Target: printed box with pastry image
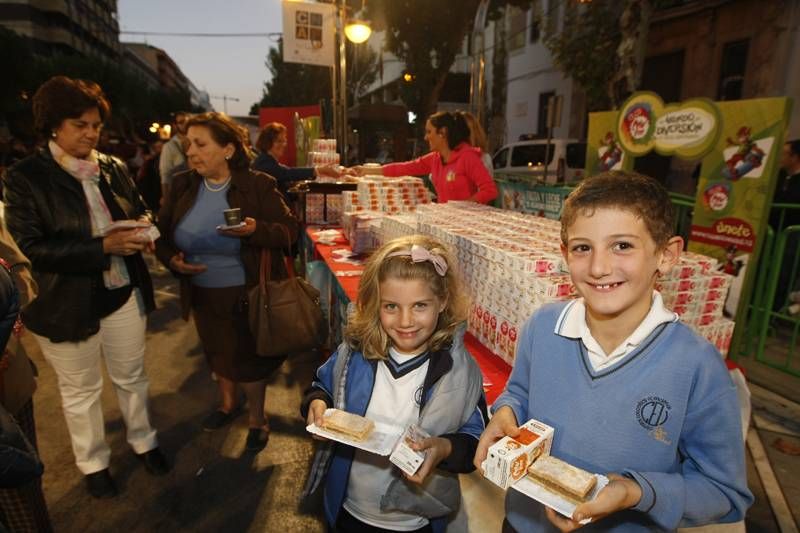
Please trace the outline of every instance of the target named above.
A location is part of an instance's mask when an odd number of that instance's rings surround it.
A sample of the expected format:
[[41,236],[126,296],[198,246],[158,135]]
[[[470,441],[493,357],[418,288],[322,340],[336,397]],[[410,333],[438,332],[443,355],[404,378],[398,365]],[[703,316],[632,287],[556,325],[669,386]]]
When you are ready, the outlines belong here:
[[375,454],[387,457],[392,451],[404,432],[404,428],[379,421],[373,421],[358,415],[337,409],[329,408],[324,412],[323,428],[312,423],[306,427],[307,431],[313,434]]
[[520,434],[513,439],[507,435],[488,448],[487,458],[482,465],[485,477],[505,490],[526,475],[529,466],[540,456],[549,455],[554,432],[552,427],[537,420],[531,419],[520,427]]
[[[578,504],[593,500],[609,481],[605,476],[598,474],[593,474],[550,455],[545,455],[537,459],[528,469],[528,475],[513,484],[512,488],[553,509],[564,516],[571,518]],[[582,524],[588,523],[590,519],[585,519]]]

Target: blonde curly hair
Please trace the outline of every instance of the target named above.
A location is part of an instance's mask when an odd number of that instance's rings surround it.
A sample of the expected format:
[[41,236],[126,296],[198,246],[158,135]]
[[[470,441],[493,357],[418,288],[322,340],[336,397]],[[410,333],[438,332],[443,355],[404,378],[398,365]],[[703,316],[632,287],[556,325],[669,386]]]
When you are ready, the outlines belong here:
[[[461,290],[452,256],[442,244],[429,236],[412,235],[395,239],[383,245],[368,260],[360,282],[355,310],[349,318],[344,334],[346,342],[353,348],[361,351],[366,359],[385,360],[388,356],[390,339],[380,323],[380,283],[390,278],[405,280],[426,280],[432,291],[446,306],[440,314],[435,331],[428,341],[428,346],[431,351],[439,350],[451,341],[457,328],[467,318],[467,302]],[[448,266],[445,275],[439,275],[430,261],[412,262],[408,255],[390,256],[394,253],[409,251],[414,244],[444,258]]]

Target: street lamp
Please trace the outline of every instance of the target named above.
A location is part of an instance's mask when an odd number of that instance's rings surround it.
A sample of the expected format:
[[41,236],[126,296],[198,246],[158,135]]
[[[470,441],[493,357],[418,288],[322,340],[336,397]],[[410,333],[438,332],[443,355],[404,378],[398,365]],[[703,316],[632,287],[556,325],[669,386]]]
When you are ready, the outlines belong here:
[[347,146],[348,129],[347,112],[346,58],[346,43],[345,38],[356,44],[360,44],[366,41],[372,32],[368,23],[362,19],[347,20],[345,0],[337,0],[337,36],[339,43],[339,59],[334,70],[333,98],[334,102],[334,128],[338,146],[343,157],[342,164],[347,164],[348,153]]
[[345,35],[350,41],[356,44],[361,44],[368,40],[372,32],[372,29],[366,21],[358,19],[351,19],[344,28]]

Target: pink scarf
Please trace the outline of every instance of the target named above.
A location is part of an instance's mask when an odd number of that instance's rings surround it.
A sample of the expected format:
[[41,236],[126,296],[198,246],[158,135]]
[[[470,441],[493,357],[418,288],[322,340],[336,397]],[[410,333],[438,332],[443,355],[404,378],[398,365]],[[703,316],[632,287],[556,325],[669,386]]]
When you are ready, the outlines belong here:
[[[83,188],[89,210],[93,237],[103,236],[107,227],[112,223],[112,217],[99,189],[100,169],[97,159],[97,153],[94,149],[86,159],[75,158],[67,153],[57,144],[51,140],[48,145],[52,155],[61,168],[80,182]],[[104,285],[108,289],[116,289],[130,284],[130,278],[123,256],[111,255],[110,269],[103,272]]]

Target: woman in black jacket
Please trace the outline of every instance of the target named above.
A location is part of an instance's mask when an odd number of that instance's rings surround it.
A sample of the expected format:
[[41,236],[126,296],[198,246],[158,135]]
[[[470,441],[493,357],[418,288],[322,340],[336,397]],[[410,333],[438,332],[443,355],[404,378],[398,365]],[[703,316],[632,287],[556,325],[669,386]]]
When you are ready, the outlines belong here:
[[110,107],[100,87],[96,83],[59,76],[46,81],[33,96],[33,108],[37,129],[50,140],[46,145],[8,170],[5,186],[6,225],[24,254],[30,259],[40,291],[38,298],[23,310],[23,320],[57,374],[64,411],[78,468],[86,477],[87,488],[94,497],[111,497],[118,492],[108,469],[110,449],[105,440],[100,398],[103,386],[101,364],[103,358],[115,389],[127,428],[127,441],[151,474],[165,474],[169,468],[158,446],[148,411],[148,380],[144,371],[146,313],[154,308],[152,284],[140,251],[152,245],[144,231],[148,228],[116,229],[111,223],[117,221],[148,226],[151,217],[121,161],[94,150]]

